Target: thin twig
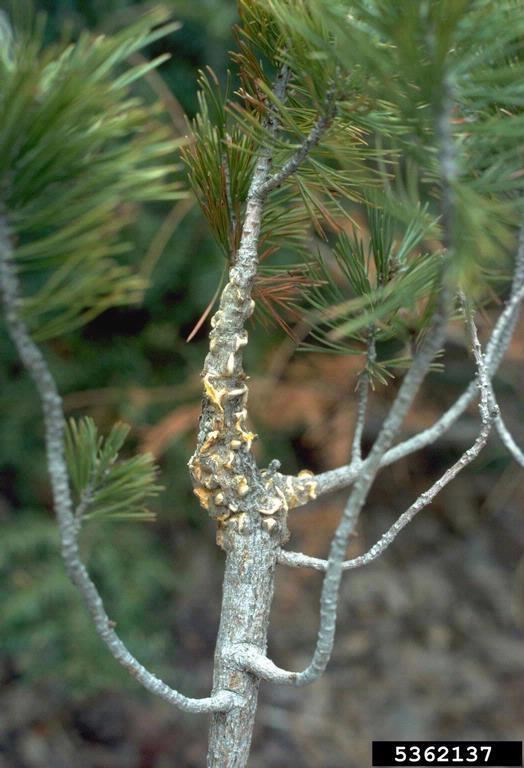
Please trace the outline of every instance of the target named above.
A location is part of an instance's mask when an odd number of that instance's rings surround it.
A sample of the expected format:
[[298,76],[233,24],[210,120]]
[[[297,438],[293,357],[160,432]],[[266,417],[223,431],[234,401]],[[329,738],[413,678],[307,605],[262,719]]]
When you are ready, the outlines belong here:
[[358,394],[357,415],[352,445],[352,452],[351,456],[352,462],[359,464],[362,462],[362,441],[366,418],[368,399],[370,380],[370,374],[369,367],[375,362],[376,358],[375,340],[373,327],[369,329],[368,338],[366,360],[366,365],[358,379],[357,390]]
[[[348,570],[364,566],[378,558],[393,542],[402,529],[422,510],[428,506],[440,491],[477,457],[487,442],[492,426],[492,417],[483,427],[474,444],[426,491],[411,505],[366,553],[343,563],[343,570]],[[296,568],[310,568],[320,571],[327,571],[328,560],[308,556],[302,553],[286,551],[282,550],[278,557],[279,563]]]
[[265,196],[273,190],[281,186],[285,180],[297,171],[310,152],[319,142],[322,136],[332,123],[336,113],[336,90],[333,85],[329,90],[326,99],[326,104],[324,113],[318,117],[306,138],[293,155],[278,172],[274,174],[264,183],[259,191],[260,196]]
[[[478,380],[474,378],[463,393],[447,411],[430,427],[388,450],[381,459],[380,468],[391,465],[397,461],[434,443],[457,421],[474,399],[478,391]],[[515,273],[511,295],[504,310],[498,319],[486,349],[485,359],[489,378],[492,379],[497,370],[508,347],[518,318],[520,305],[524,298],[524,270]],[[308,480],[315,483],[315,498],[346,488],[353,483],[361,470],[365,468],[365,462],[361,465],[352,461],[350,464],[321,473]],[[520,235],[519,260],[524,263],[524,236]],[[301,481],[293,478],[297,484]],[[524,228],[520,231],[524,233]]]
[[[231,187],[231,176],[228,155],[226,151],[224,151],[222,157],[222,167],[224,175],[226,195],[229,217],[229,231],[228,233],[230,249],[230,257],[234,260],[236,253],[236,242],[238,226],[237,218],[233,203]],[[231,142],[230,137],[227,137],[227,141]]]
[[[413,503],[366,553],[343,563],[343,569],[348,570],[366,565],[379,557],[391,544],[400,532],[415,516],[419,512],[430,504],[438,493],[461,471],[477,457],[487,441],[494,421],[498,419],[498,408],[493,398],[486,360],[481,350],[477,331],[472,316],[468,313],[468,325],[472,339],[472,348],[474,353],[478,375],[477,392],[480,388],[481,396],[479,406],[481,417],[481,430],[473,445],[426,491]],[[327,571],[328,560],[311,557],[301,553],[281,551],[278,558],[280,563],[293,567],[307,567],[322,571]]]
[[199,699],[189,698],[171,688],[141,665],[131,654],[114,630],[114,623],[108,617],[101,598],[80,557],[78,542],[78,524],[74,514],[64,450],[64,433],[65,423],[61,399],[51,372],[40,350],[32,340],[20,312],[21,301],[19,283],[13,260],[13,249],[7,222],[4,216],[0,216],[0,284],[8,330],[22,362],[32,379],[39,393],[45,422],[45,437],[48,467],[52,488],[54,506],[60,533],[62,554],[68,575],[78,590],[92,618],[97,632],[115,658],[147,689],[178,708],[195,713],[221,711],[228,711],[241,704],[243,699],[229,691],[221,691],[210,697]]
[[188,335],[186,339],[186,343],[191,342],[202,326],[213,309],[218,298],[221,292],[224,280],[225,270],[223,270],[217,287],[211,299]]
[[339,589],[348,540],[354,530],[361,510],[380,467],[380,463],[402,425],[404,419],[435,356],[444,342],[450,303],[448,289],[443,285],[434,317],[424,341],[403,380],[396,398],[365,463],[361,467],[358,477],[332,541],[329,554],[329,563],[324,580],[321,597],[320,614],[320,623],[316,647],[310,664],[297,678],[296,685],[304,685],[314,681],[322,675],[330,659],[334,642]]
[[497,432],[502,442],[517,463],[524,467],[524,453],[514,439],[511,433],[505,424],[500,414],[496,421],[496,426]]

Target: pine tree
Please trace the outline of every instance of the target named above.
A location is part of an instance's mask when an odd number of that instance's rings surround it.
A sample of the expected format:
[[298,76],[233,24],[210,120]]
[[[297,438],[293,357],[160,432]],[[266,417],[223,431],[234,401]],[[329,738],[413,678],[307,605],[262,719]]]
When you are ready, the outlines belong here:
[[[40,30],[1,19],[0,110],[0,278],[7,327],[21,359],[38,390],[45,421],[48,465],[66,568],[110,653],[144,686],[184,711],[212,713],[208,766],[238,768],[247,764],[260,681],[298,686],[315,682],[327,668],[334,644],[339,587],[344,571],[369,564],[393,542],[400,530],[481,452],[493,430],[522,466],[524,457],[501,418],[492,381],[511,339],[524,293],[523,173],[522,168],[524,14],[522,0],[427,0],[421,4],[388,0],[240,0],[234,73],[224,89],[210,70],[200,77],[199,112],[182,152],[193,191],[225,256],[228,277],[211,322],[209,349],[203,368],[203,402],[196,449],[189,463],[195,494],[217,527],[217,544],[226,551],[221,619],[216,648],[213,690],[208,698],[192,699],[168,687],[133,658],[121,640],[80,557],[79,536],[87,518],[146,515],[144,500],[159,490],[150,458],[117,459],[127,431],[119,424],[103,439],[90,419],[65,425],[60,396],[37,342],[62,334],[111,305],[132,300],[139,289],[136,276],[117,260],[122,248],[118,210],[125,201],[153,200],[181,194],[171,177],[175,145],[153,111],[129,96],[129,85],[159,61],[129,69],[122,66],[130,54],[172,29],[160,10],[116,37],[43,48]],[[363,358],[357,388],[357,419],[350,464],[321,474],[284,475],[276,458],[264,469],[256,463],[248,413],[248,380],[243,365],[248,321],[259,303],[275,315],[275,300],[302,316],[302,346]],[[455,463],[409,507],[367,553],[346,561],[348,541],[380,469],[436,441],[476,399],[479,412],[478,437]],[[265,653],[276,566],[310,567],[324,572],[318,640],[308,667],[298,673],[279,668]],[[432,427],[399,443],[403,421],[429,370],[443,364],[449,320],[462,318],[476,372],[465,392]],[[325,561],[285,549],[295,510],[333,490],[352,487]],[[400,381],[395,399],[368,454],[363,457],[362,438],[372,388],[396,377]],[[479,342],[474,313],[499,289],[506,302],[484,351]],[[293,268],[270,266],[275,251],[294,254]],[[513,264],[511,286],[504,277]]]

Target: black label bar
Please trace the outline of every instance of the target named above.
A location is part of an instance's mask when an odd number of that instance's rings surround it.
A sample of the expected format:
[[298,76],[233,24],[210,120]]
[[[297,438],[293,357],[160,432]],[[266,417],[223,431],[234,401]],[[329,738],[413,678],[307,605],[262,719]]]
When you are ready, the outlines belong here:
[[482,766],[497,768],[522,768],[522,741],[455,741],[451,742],[411,741],[373,741],[372,746],[372,763],[373,767],[419,766],[429,768],[462,768]]

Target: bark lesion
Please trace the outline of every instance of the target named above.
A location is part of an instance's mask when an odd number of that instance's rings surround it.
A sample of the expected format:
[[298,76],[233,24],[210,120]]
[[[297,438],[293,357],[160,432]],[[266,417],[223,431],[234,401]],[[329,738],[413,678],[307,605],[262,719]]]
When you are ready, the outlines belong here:
[[[248,534],[252,525],[259,525],[282,542],[287,539],[286,515],[288,507],[286,496],[273,474],[259,469],[251,448],[257,437],[248,424],[248,386],[242,363],[242,350],[247,345],[248,335],[244,328],[232,335],[228,328],[222,328],[223,310],[218,310],[212,330],[210,350],[203,372],[203,408],[196,450],[189,463],[195,493],[201,505],[217,523],[217,542],[224,547],[224,529],[229,526],[242,534]],[[233,292],[224,291],[223,301],[238,299]],[[252,301],[242,302],[248,311],[243,313],[246,321]]]
[[252,525],[259,525],[282,544],[288,539],[287,514],[289,510],[307,503],[316,497],[317,482],[312,472],[304,470],[295,477],[285,476],[270,467],[260,470],[251,449],[257,437],[248,424],[248,387],[240,356],[247,334],[236,336],[231,354],[226,346],[222,351],[222,359],[228,359],[229,354],[235,355],[236,374],[232,376],[224,369],[219,373],[208,367],[209,355],[203,374],[203,408],[196,450],[189,463],[195,494],[203,508],[218,525],[217,543],[224,547],[224,529],[231,526],[240,533],[248,533]]
[[[316,496],[316,482],[308,475],[289,480],[276,472],[259,468],[252,452],[252,446],[257,436],[249,429],[247,405],[248,393],[247,377],[243,368],[243,350],[248,342],[247,323],[255,308],[252,291],[258,264],[258,247],[264,202],[268,194],[296,170],[330,125],[335,113],[335,92],[332,88],[328,96],[325,114],[320,116],[302,146],[278,174],[271,175],[272,151],[270,145],[261,148],[247,197],[240,241],[230,269],[229,280],[222,292],[219,308],[211,320],[210,344],[203,371],[203,404],[196,450],[189,463],[194,492],[203,508],[217,523],[217,542],[225,548],[225,530],[229,528],[247,536],[255,525],[261,528],[279,545],[288,539],[287,514],[289,509],[307,502]],[[289,79],[289,70],[284,64],[275,84],[275,94],[279,100],[284,100]],[[273,105],[268,111],[265,127],[273,137],[279,131],[279,121],[276,109]]]

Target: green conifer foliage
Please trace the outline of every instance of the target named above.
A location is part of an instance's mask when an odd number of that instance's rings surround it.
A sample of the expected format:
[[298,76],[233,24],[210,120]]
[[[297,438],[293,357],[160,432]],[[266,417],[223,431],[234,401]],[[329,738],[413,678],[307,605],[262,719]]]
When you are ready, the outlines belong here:
[[162,118],[161,107],[148,105],[131,91],[133,83],[166,59],[164,55],[142,65],[130,66],[126,63],[130,55],[177,28],[176,23],[167,23],[166,13],[157,9],[123,32],[110,37],[98,36],[83,32],[75,42],[43,47],[43,19],[33,21],[12,31],[6,16],[2,16],[3,51],[0,62],[0,203],[14,235],[16,265],[24,280],[24,310],[35,338],[48,339],[85,323],[109,307],[138,301],[144,289],[143,279],[119,258],[126,251],[125,228],[141,202],[179,198],[183,193],[176,175],[175,151],[180,144]]

